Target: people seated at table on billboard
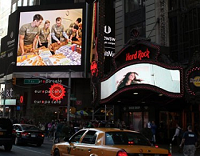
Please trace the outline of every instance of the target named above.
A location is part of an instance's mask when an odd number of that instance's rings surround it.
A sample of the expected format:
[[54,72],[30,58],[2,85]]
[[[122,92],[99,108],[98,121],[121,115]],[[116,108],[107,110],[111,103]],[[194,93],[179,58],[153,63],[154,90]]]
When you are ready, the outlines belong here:
[[82,22],[81,18],[77,18],[75,22],[74,22],[69,25],[69,29],[68,27],[65,31],[69,37],[73,44],[74,43],[80,45],[81,45],[82,41],[82,25],[81,20]]
[[65,31],[64,30],[64,26],[62,25],[62,21],[61,17],[57,17],[56,20],[56,24],[53,25],[51,29],[52,44],[53,43],[57,42],[59,44],[66,39],[68,40],[69,38]]
[[38,48],[44,46],[47,48],[48,48],[48,44],[50,43],[50,27],[49,29],[50,25],[50,21],[48,20],[46,20],[43,27],[39,29],[41,30],[40,31],[38,41]]
[[73,41],[78,41],[79,36],[78,35],[78,29],[79,29],[78,25],[74,25],[72,28],[68,28],[66,31],[67,35],[68,35],[70,40]]
[[69,28],[71,28],[75,25],[79,25],[78,26],[82,24],[81,21],[82,23],[82,19],[81,18],[77,18],[76,21],[70,24]]
[[30,23],[29,23],[22,25],[19,31],[19,41],[18,56],[21,55],[23,55],[28,52],[32,52],[36,47],[37,42],[39,33],[39,27],[43,20],[43,17],[39,14],[35,14],[33,18],[33,21]]
[[77,18],[75,22],[70,24],[70,28],[72,28],[74,25],[78,25],[78,29],[77,34],[78,38],[82,38],[82,19],[81,18]]
[[138,73],[134,72],[128,72],[124,77],[119,83],[117,89],[117,90],[124,87],[125,86],[132,85],[133,84],[137,84],[141,82],[142,81],[144,80],[140,79],[137,79],[136,75],[137,77],[138,75]]

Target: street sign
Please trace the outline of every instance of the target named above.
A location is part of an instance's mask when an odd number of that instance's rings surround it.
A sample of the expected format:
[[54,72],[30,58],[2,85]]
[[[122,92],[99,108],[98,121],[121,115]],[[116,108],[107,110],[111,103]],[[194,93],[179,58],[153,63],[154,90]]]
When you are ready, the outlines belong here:
[[72,101],[76,101],[78,99],[74,97],[70,97],[71,102]]
[[40,80],[38,79],[24,79],[24,84],[39,84],[40,82]]

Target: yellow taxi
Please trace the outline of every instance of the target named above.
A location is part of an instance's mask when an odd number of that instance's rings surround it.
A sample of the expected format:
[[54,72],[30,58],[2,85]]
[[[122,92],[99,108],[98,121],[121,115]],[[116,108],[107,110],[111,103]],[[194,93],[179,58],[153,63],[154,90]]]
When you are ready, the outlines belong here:
[[82,129],[77,132],[68,139],[68,141],[59,143],[53,145],[51,152],[51,156],[171,156],[171,155],[167,149],[157,148],[151,145],[147,138],[144,137],[141,133],[134,131],[122,129],[112,128],[85,128],[87,129]]

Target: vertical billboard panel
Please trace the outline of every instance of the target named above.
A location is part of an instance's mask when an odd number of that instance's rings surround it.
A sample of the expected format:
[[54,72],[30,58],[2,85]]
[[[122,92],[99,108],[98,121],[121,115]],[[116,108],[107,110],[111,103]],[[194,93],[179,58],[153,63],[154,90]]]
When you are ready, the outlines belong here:
[[113,57],[115,54],[115,14],[114,1],[112,0],[108,1],[107,1],[105,5],[105,19],[104,36],[104,45],[105,49],[104,56],[105,56],[104,71],[106,74],[110,71],[111,67],[111,61]]

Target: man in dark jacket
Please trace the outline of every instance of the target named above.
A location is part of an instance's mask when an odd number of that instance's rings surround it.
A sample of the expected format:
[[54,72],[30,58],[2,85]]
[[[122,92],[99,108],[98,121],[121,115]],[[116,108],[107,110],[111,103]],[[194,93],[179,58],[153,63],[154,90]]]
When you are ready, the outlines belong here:
[[181,148],[184,143],[183,154],[185,156],[194,156],[195,154],[197,143],[197,135],[193,132],[192,131],[192,127],[190,126],[188,126],[188,131],[186,131],[183,135],[183,136],[180,146]]

